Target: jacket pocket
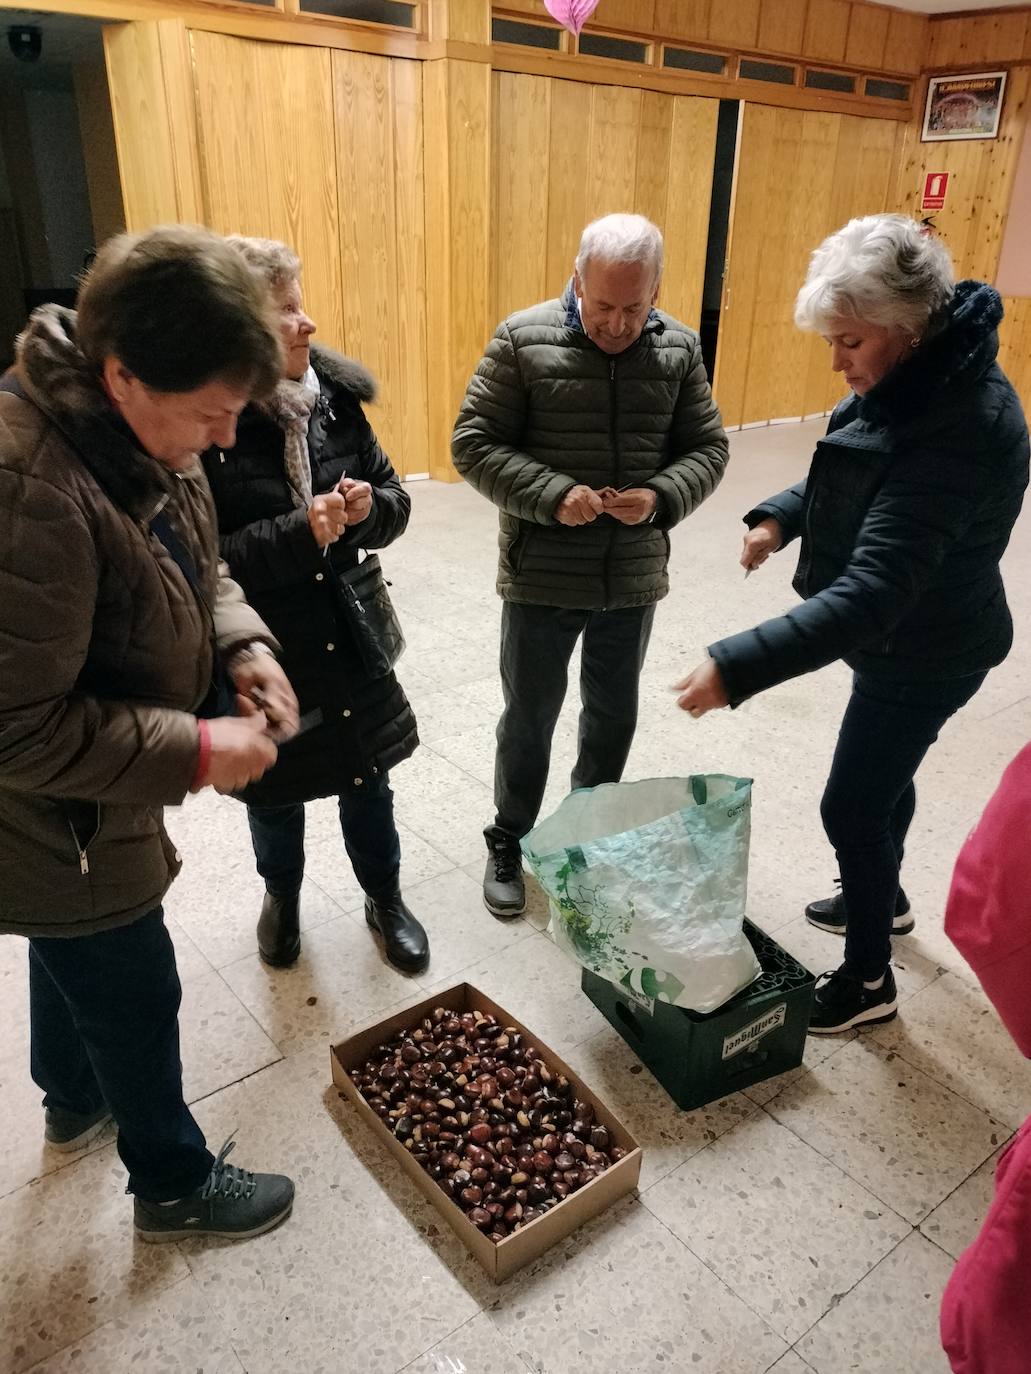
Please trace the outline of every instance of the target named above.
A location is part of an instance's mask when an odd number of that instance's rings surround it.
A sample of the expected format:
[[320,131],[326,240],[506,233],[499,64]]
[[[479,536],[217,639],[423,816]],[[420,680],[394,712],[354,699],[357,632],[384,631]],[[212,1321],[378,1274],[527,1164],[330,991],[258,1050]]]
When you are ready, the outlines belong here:
[[101,802],[67,801],[63,804],[69,830],[76,850],[81,874],[86,877],[89,873],[89,848],[101,830],[102,816]]

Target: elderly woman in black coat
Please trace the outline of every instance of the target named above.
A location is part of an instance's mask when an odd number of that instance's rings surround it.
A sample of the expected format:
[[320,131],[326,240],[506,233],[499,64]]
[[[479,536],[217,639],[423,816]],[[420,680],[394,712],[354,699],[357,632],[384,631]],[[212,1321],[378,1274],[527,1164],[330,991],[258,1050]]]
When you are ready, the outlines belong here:
[[837,854],[841,892],[805,908],[811,924],[845,936],[844,963],[818,985],[810,1031],[829,1034],[896,1016],[890,935],[909,933],[914,924],[899,878],[905,839],[915,808],[914,774],[947,720],[969,700],[1011,648],[1012,624],[999,567],[1028,483],[1028,432],[1019,400],[996,361],[1002,305],[995,289],[977,281],[954,282],[947,250],[906,216],[878,215],[852,221],[817,248],[796,305],[796,323],[827,338],[833,370],[843,372],[852,394],[837,406],[805,481],[749,511],[741,563],[752,570],[799,535],[802,542],[794,586],[806,602],[784,615],[710,646],[710,659],[678,685],[680,706],[696,717],[843,658],[855,674],[821,808],[825,830]]
[[385,547],[405,532],[411,502],[361,409],[376,391],[371,375],[359,364],[309,342],[316,327],[302,307],[299,259],[285,244],[237,237],[230,240],[270,285],[284,343],[285,375],[273,397],[242,412],[234,449],[207,453],[204,463],[217,508],[222,554],[249,598],[283,646],[282,663],[298,695],[302,716],[321,721],[282,748],[276,766],[244,791],[258,871],[267,886],[257,931],[259,955],[270,966],[290,966],[300,954],[299,895],[304,869],[304,802],[336,795],[344,844],[365,898],[368,925],[382,937],[387,958],[405,973],[425,969],[429,956],[427,934],[403,901],[399,885],[400,848],[387,772],[410,755],[418,744],[415,717],[393,673],[373,677],[362,664],[338,583],[339,574],[357,566],[360,551]]

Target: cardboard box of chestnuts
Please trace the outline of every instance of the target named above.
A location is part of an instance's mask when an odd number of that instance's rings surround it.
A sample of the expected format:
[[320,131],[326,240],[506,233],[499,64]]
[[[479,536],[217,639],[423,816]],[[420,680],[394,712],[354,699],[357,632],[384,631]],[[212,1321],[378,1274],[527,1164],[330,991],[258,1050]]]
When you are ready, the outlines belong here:
[[637,1186],[642,1152],[628,1132],[571,1068],[508,1012],[471,984],[463,983],[361,1030],[331,1048],[333,1079],[403,1169],[498,1284]]

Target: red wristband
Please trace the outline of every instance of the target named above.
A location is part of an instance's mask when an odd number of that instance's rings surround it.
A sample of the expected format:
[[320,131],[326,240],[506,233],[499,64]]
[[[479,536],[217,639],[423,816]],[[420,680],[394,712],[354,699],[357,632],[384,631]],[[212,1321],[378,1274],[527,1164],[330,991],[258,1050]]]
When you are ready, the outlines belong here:
[[198,718],[196,722],[198,731],[199,749],[197,763],[190,787],[191,792],[198,791],[204,784],[207,776],[211,753],[211,745],[210,730],[206,720]]

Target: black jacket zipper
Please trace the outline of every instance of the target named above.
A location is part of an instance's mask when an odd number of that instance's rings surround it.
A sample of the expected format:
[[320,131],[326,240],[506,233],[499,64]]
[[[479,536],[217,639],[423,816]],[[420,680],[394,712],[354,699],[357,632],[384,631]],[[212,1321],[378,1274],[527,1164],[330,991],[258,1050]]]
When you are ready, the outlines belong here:
[[[610,400],[610,435],[613,453],[614,469],[614,485],[618,489],[622,484],[621,460],[618,431],[618,391],[616,383],[616,358],[609,359]],[[603,580],[604,608],[609,607],[611,582],[611,560],[618,534],[615,521],[610,519],[612,527],[603,563]]]

